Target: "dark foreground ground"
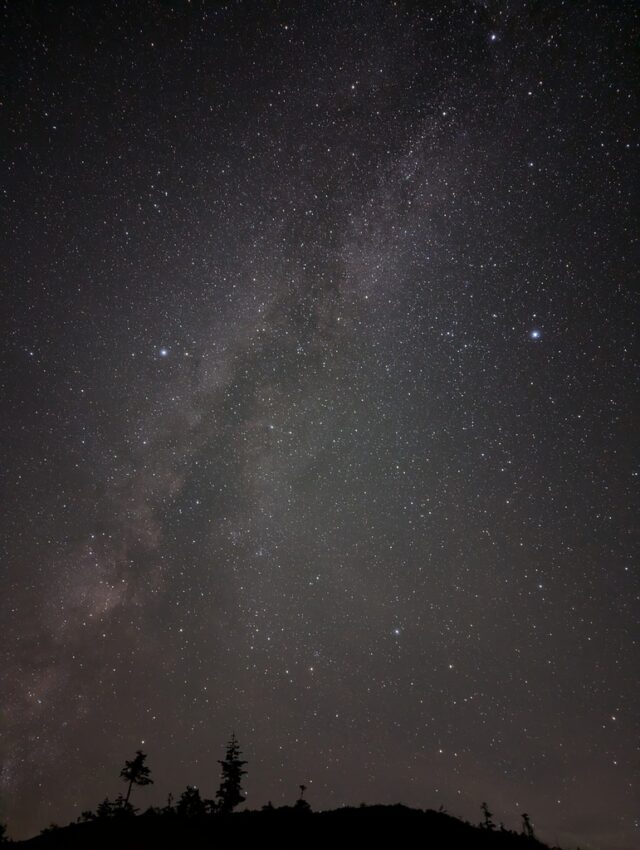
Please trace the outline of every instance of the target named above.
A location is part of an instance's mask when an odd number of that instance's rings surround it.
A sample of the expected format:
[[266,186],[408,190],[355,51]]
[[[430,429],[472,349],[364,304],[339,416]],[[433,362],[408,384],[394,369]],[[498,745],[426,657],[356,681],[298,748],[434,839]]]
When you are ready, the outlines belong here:
[[508,850],[543,850],[548,847],[534,838],[513,832],[479,828],[442,812],[417,810],[397,805],[347,808],[323,812],[310,812],[287,808],[191,818],[181,818],[174,814],[148,813],[137,816],[103,819],[54,829],[29,840],[12,843],[9,847],[67,850],[149,850],[162,847],[181,849],[244,846],[249,842],[259,846],[266,841],[282,846],[299,847],[337,845],[354,842],[363,847],[372,841],[391,847],[411,845],[429,850],[459,850],[489,848]]

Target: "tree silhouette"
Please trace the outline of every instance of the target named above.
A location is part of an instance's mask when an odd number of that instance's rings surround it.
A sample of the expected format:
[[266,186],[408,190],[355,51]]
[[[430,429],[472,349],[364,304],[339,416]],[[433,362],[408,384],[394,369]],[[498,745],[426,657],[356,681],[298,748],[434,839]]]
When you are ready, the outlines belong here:
[[120,793],[114,801],[106,798],[98,805],[95,814],[92,812],[83,812],[79,820],[85,821],[96,820],[102,820],[106,818],[113,818],[134,815],[138,812],[138,808],[133,807]]
[[96,812],[96,818],[103,818],[110,817],[113,813],[113,803],[106,797],[98,806]]
[[129,783],[126,797],[124,800],[124,808],[128,806],[131,792],[133,784],[142,786],[154,783],[150,776],[150,770],[145,764],[146,754],[137,749],[135,760],[125,762],[125,766],[121,771],[120,775],[125,781]]
[[490,811],[486,802],[481,803],[481,808],[484,818],[484,822],[480,825],[484,828],[488,830],[495,830],[495,825],[492,819],[493,815]]
[[0,822],[0,843],[8,843],[9,839],[7,833],[7,825]]
[[531,839],[535,838],[534,830],[529,815],[526,813],[522,813],[523,827],[523,834]]
[[247,773],[242,767],[248,762],[240,759],[240,754],[239,744],[233,732],[227,747],[225,759],[218,762],[222,767],[222,780],[216,796],[219,801],[218,810],[222,813],[231,813],[234,808],[245,800],[241,785],[241,777]]
[[300,792],[300,796],[296,802],[294,807],[296,811],[310,812],[311,808],[308,802],[304,798],[304,794],[307,789],[307,786],[303,784],[299,784]]
[[188,785],[182,794],[176,808],[178,815],[185,817],[201,817],[205,815],[207,810],[205,801],[201,797],[198,787]]
[[168,795],[166,804],[161,810],[162,815],[170,816],[175,815],[176,811],[173,805],[174,797],[171,791]]

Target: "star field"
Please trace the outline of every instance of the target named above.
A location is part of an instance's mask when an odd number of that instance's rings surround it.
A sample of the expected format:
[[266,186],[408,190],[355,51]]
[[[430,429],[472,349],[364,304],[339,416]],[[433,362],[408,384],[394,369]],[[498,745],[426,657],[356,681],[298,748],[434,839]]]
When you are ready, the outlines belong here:
[[528,811],[542,840],[569,846],[629,850],[638,843],[637,448],[634,429],[637,307],[634,189],[637,143],[637,15],[631,2],[236,2],[110,3],[23,2],[4,9],[4,250],[2,394],[2,690],[0,816],[15,837],[29,837],[53,820],[63,824],[117,791],[119,768],[143,745],[155,784],[139,791],[136,806],[159,804],[191,783],[212,797],[225,742],[234,728],[246,759],[248,806],[292,802],[303,782],[313,808],[398,801],[479,821],[482,800],[510,828]]

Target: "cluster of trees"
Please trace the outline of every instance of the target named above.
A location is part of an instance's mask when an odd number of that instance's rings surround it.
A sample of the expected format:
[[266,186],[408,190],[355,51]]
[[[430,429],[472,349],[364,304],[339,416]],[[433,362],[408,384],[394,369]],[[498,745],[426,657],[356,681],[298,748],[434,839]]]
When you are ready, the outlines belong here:
[[[483,815],[483,819],[479,825],[482,829],[489,831],[495,830],[496,826],[493,820],[493,814],[489,809],[487,803],[483,802],[481,805],[481,810]],[[535,839],[535,835],[532,823],[529,814],[525,812],[521,814],[522,822],[522,835],[530,839]],[[504,824],[500,822],[500,831],[505,832]]]
[[[192,817],[210,814],[228,814],[245,800],[242,785],[242,778],[246,773],[244,766],[247,762],[242,759],[239,743],[233,732],[226,748],[225,758],[219,761],[221,768],[221,782],[214,800],[202,798],[198,788],[194,786],[188,786],[174,807],[171,794],[166,806],[160,811],[167,813],[174,812],[182,816]],[[126,795],[119,794],[115,800],[105,799],[98,806],[95,812],[84,811],[78,820],[85,821],[136,814],[136,810],[130,801],[133,786],[145,786],[153,783],[149,768],[146,763],[147,754],[138,749],[133,760],[126,761],[119,775],[127,784]]]
[[[243,777],[248,772],[244,769],[247,762],[241,758],[240,746],[234,732],[227,745],[224,759],[217,761],[221,766],[221,780],[215,799],[202,798],[197,787],[188,785],[176,804],[171,793],[166,806],[159,808],[150,808],[146,814],[171,816],[173,823],[178,823],[174,818],[187,819],[197,821],[211,815],[228,815],[246,799],[242,786]],[[119,777],[126,783],[126,794],[120,794],[113,800],[106,798],[98,805],[96,811],[84,811],[77,820],[81,823],[134,816],[139,810],[132,805],[131,799],[134,786],[144,787],[153,783],[150,768],[146,765],[147,754],[137,749],[134,759],[125,761]],[[515,834],[507,831],[502,823],[497,828],[487,804],[483,801],[481,808],[483,818],[479,825],[482,834],[493,833],[496,838]],[[531,846],[543,846],[537,841],[529,815],[523,812],[521,838],[532,842]],[[293,808],[286,807],[278,812],[305,813],[312,811],[304,797],[307,786],[300,784],[300,795]],[[8,841],[6,826],[0,823],[0,844]],[[271,802],[262,807],[262,812],[276,812]],[[449,817],[442,806],[436,816]],[[53,823],[44,833],[60,829]],[[362,804],[360,808],[369,808]]]

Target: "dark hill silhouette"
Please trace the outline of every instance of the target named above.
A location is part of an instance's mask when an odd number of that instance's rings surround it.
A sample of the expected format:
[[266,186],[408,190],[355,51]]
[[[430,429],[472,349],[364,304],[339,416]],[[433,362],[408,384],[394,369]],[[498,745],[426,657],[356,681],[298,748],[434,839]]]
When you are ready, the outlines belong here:
[[[241,780],[247,773],[238,740],[232,732],[224,759],[218,760],[221,767],[221,781],[215,800],[201,797],[199,787],[188,785],[175,804],[172,794],[163,808],[151,807],[141,814],[130,800],[133,787],[153,784],[145,753],[138,749],[134,758],[126,761],[120,775],[127,785],[126,797],[120,794],[113,800],[105,798],[94,811],[84,811],[76,822],[65,827],[51,826],[36,837],[8,845],[39,850],[153,850],[166,847],[190,849],[209,848],[228,841],[262,844],[267,840],[286,846],[325,846],[328,841],[386,842],[396,847],[399,842],[418,839],[425,848],[467,848],[471,850],[543,850],[548,847],[537,840],[529,814],[522,813],[522,832],[516,832],[496,827],[487,803],[481,803],[482,823],[475,825],[452,816],[442,809],[438,811],[414,809],[401,805],[364,805],[314,813],[305,796],[306,784],[299,785],[300,795],[293,806],[274,807],[270,802],[257,811],[233,811],[246,800]],[[3,843],[3,832],[0,825],[0,843]]]
[[548,846],[528,835],[507,830],[475,826],[441,811],[411,809],[402,805],[388,806],[376,805],[319,812],[313,812],[305,804],[278,808],[267,805],[262,810],[225,814],[199,815],[188,817],[179,815],[175,808],[151,809],[140,815],[128,815],[98,819],[49,830],[34,838],[12,844],[17,847],[39,850],[153,850],[157,848],[172,847],[186,850],[217,847],[224,841],[253,842],[259,847],[266,841],[277,841],[278,845],[304,846],[356,840],[360,845],[375,841],[391,842],[390,847],[405,841],[433,850],[460,848],[475,850],[542,850]]

